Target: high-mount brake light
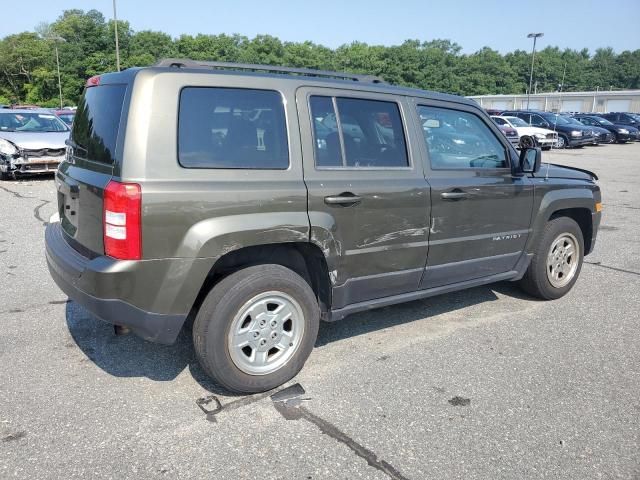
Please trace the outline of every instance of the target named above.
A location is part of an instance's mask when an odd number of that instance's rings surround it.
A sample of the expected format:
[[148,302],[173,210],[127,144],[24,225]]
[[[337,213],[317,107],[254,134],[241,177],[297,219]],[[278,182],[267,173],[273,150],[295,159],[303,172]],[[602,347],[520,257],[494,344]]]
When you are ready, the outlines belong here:
[[134,183],[123,183],[111,180],[107,185],[104,191],[103,224],[103,234],[105,254],[114,258],[125,260],[141,260],[142,237],[141,232],[141,186]]
[[85,87],[89,87],[98,86],[100,83],[100,75],[96,75],[91,77],[86,81]]

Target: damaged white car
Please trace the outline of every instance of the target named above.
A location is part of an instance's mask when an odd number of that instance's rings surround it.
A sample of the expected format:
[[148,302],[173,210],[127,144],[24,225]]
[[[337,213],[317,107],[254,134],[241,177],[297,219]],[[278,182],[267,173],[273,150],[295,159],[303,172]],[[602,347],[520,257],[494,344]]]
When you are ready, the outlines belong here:
[[15,110],[0,110],[0,175],[3,180],[14,178],[19,175],[55,172],[60,162],[65,158],[66,144],[70,131],[69,127],[55,115],[47,110]]

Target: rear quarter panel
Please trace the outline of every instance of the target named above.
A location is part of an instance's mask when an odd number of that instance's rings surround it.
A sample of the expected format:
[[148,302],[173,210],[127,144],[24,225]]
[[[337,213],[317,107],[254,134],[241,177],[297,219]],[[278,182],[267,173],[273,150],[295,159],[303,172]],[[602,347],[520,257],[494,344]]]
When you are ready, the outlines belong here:
[[[307,241],[309,237],[309,222],[306,208],[307,194],[303,179],[297,115],[294,101],[294,86],[274,78],[241,76],[223,73],[213,74],[150,70],[140,71],[134,83],[123,155],[122,180],[141,183],[143,195],[143,258],[209,258],[213,262],[223,254],[247,246],[272,243]],[[217,86],[274,90],[282,94],[287,119],[290,166],[287,170],[184,169],[178,162],[177,128],[180,90],[189,86]]]

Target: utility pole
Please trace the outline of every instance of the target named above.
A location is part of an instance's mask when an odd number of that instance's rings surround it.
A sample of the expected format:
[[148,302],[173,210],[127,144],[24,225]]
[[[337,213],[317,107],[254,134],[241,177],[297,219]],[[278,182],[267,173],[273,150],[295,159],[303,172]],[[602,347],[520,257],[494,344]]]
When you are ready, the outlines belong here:
[[119,53],[118,32],[117,23],[116,4],[116,0],[113,0],[113,11],[114,23],[115,35],[116,57],[116,61],[117,71],[120,71],[120,58]]
[[59,95],[60,109],[64,108],[63,107],[62,91],[61,86],[61,79],[60,66],[59,59],[58,46],[56,42],[55,44],[56,62],[57,66],[58,86],[59,91]]
[[59,60],[58,42],[65,42],[66,40],[62,37],[58,35],[50,34],[46,36],[42,36],[45,40],[49,40],[54,42],[54,46],[56,58],[56,62],[58,82],[59,98],[60,108],[63,109],[63,101],[61,83],[60,61]]
[[533,38],[532,60],[531,67],[529,86],[527,96],[527,109],[529,109],[530,97],[532,86],[533,75],[536,43],[537,38],[542,37],[545,33],[531,33],[527,35],[527,38]]

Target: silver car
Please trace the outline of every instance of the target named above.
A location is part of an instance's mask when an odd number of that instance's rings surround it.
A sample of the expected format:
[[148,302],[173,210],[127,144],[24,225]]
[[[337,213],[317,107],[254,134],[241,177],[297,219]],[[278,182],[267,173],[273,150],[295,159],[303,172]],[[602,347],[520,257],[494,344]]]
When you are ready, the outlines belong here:
[[48,110],[41,109],[29,110],[8,109],[0,111],[0,174],[3,179],[8,179],[21,174],[31,174],[51,172],[55,172],[60,162],[65,158],[66,144],[70,131],[69,127],[54,114]]

